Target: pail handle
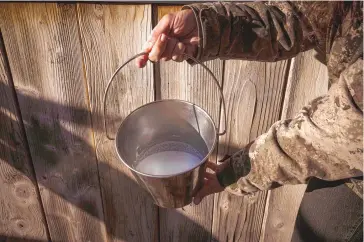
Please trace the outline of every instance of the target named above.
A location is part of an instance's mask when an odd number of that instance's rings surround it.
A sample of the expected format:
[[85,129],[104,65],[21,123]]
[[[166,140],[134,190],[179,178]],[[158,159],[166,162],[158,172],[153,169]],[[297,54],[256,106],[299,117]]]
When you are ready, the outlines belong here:
[[[215,76],[209,68],[204,64],[193,57],[187,54],[183,53],[184,56],[192,60],[198,64],[200,64],[212,77],[215,83],[218,87],[218,88],[222,102],[224,114],[224,128],[222,132],[218,132],[219,127],[217,127],[217,134],[220,136],[225,134],[226,132],[227,117],[226,114],[226,106],[222,87],[221,87],[219,82]],[[135,55],[129,59],[123,64],[119,67],[117,69],[109,80],[104,94],[103,104],[104,104],[103,110],[104,126],[106,135],[109,140],[115,140],[115,138],[110,137],[107,131],[106,116],[106,99],[108,91],[112,82],[114,78],[121,69],[130,62],[136,58],[143,55],[147,55],[149,53],[143,52],[136,55]]]

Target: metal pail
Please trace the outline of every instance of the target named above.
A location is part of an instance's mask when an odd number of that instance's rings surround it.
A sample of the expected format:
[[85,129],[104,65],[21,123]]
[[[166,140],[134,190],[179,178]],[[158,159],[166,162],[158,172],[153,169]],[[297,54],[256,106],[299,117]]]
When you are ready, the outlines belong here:
[[[191,203],[192,199],[202,184],[206,161],[213,151],[217,142],[217,136],[225,134],[226,129],[219,133],[211,117],[201,108],[194,104],[180,100],[164,100],[152,102],[139,107],[127,116],[121,124],[114,139],[108,135],[105,116],[107,92],[113,79],[121,68],[137,57],[146,53],[140,53],[130,59],[117,69],[109,81],[104,95],[104,123],[106,135],[110,140],[115,140],[116,150],[121,160],[132,172],[141,186],[146,189],[158,206],[168,208],[179,208]],[[226,126],[226,114],[225,103],[221,87],[217,79],[206,66],[190,56],[185,55],[190,59],[201,65],[212,77],[219,89],[224,112],[224,123]]]

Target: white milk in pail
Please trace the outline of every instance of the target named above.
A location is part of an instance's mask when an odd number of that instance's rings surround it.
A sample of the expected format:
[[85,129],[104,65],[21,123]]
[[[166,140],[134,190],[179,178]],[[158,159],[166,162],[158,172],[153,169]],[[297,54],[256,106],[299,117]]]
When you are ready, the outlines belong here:
[[149,175],[162,176],[167,176],[182,173],[190,170],[197,166],[202,161],[203,157],[198,151],[191,146],[185,143],[181,142],[172,141],[168,141],[155,145],[148,149],[138,156],[135,168],[138,171]]

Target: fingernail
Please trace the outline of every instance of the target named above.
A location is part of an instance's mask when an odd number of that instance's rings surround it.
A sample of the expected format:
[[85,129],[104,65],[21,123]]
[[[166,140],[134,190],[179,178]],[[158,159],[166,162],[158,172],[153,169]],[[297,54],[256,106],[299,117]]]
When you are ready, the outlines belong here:
[[166,36],[167,35],[163,34],[161,36],[161,40],[163,43],[166,39]]

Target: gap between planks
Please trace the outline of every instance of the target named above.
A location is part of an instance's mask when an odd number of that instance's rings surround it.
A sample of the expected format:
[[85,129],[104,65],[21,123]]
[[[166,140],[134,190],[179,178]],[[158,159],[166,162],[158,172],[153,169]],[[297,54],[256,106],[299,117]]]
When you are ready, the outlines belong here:
[[45,213],[44,208],[39,189],[38,182],[36,178],[35,168],[34,167],[32,158],[24,125],[22,115],[20,109],[19,103],[16,92],[10,67],[8,58],[3,38],[2,33],[0,27],[0,56],[3,60],[5,74],[7,75],[8,83],[10,89],[12,93],[11,94],[13,98],[15,106],[15,114],[18,118],[18,124],[22,138],[22,140],[24,143],[25,155],[29,161],[30,171],[32,178],[31,180],[34,186],[36,193],[37,201],[39,202],[41,215],[44,223],[45,231],[47,239],[50,240],[50,234],[47,219]]
[[[89,89],[87,82],[87,77],[86,73],[85,60],[83,54],[81,60],[82,68],[83,80],[85,88],[85,92],[87,101],[88,115],[89,113],[90,123],[91,127],[94,127],[93,123],[94,125],[93,119],[91,113],[91,105]],[[100,191],[101,203],[103,215],[103,222],[105,225],[104,207],[104,203],[102,191],[101,186],[101,182],[99,168],[99,159],[96,152],[96,141],[95,132],[93,128],[91,128],[92,138],[92,142],[91,142],[94,152],[94,154],[96,161],[98,183],[100,187]],[[76,3],[76,12],[78,35],[81,50],[82,54],[85,51],[84,48],[81,35],[80,20],[80,14],[79,3]],[[105,242],[109,241],[108,240],[107,237]]]

